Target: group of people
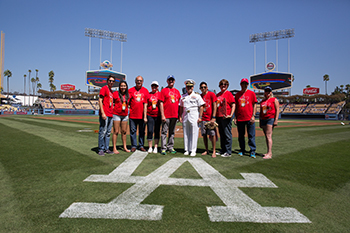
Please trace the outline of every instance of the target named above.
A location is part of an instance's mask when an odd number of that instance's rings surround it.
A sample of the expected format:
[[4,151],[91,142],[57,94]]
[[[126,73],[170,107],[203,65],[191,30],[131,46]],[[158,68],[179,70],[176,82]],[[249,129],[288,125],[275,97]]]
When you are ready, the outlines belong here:
[[[216,94],[208,90],[207,82],[200,82],[201,95],[194,92],[195,81],[191,79],[185,80],[186,93],[182,95],[174,86],[175,78],[172,74],[167,77],[167,86],[159,92],[159,84],[156,80],[151,83],[150,93],[143,85],[144,80],[142,76],[136,76],[135,81],[135,86],[129,89],[126,81],[120,81],[118,91],[111,91],[115,81],[115,76],[110,75],[107,80],[107,85],[101,88],[98,101],[100,110],[99,119],[100,124],[98,145],[99,155],[110,154],[119,154],[116,145],[118,135],[121,134],[124,152],[134,152],[138,149],[145,152],[144,143],[146,124],[147,129],[148,153],[160,153],[165,156],[169,152],[173,154],[177,153],[174,147],[176,121],[181,122],[183,127],[184,149],[184,155],[196,156],[199,131],[203,137],[205,150],[202,155],[210,154],[208,146],[209,139],[212,144],[212,157],[219,155],[223,157],[231,157],[232,151],[232,119],[237,127],[238,133],[239,149],[238,155],[242,156],[247,152],[245,148],[245,132],[247,131],[250,157],[255,158],[256,149],[255,138],[255,119],[257,100],[255,93],[248,89],[249,81],[245,78],[240,81],[241,90],[235,96],[228,90],[229,80],[223,79],[219,82],[220,93]],[[260,125],[265,135],[267,147],[267,153],[262,157],[269,160],[272,156],[272,135],[273,127],[278,125],[279,107],[278,99],[274,98],[270,87],[265,87],[264,98],[260,104]],[[127,149],[126,136],[129,120],[131,149]],[[109,150],[109,144],[112,127],[113,131],[112,139],[113,145],[113,151]],[[220,151],[216,153],[216,141],[220,134]]]

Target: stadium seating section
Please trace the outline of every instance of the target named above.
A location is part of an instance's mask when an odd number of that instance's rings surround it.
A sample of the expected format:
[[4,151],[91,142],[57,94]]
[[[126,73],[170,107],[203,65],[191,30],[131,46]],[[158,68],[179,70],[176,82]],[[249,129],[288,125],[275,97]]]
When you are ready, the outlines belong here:
[[97,110],[99,109],[98,105],[98,101],[94,100],[84,100],[78,99],[80,100],[75,99],[69,100],[71,99],[49,99],[39,98],[40,103],[43,109],[60,109],[79,110]]

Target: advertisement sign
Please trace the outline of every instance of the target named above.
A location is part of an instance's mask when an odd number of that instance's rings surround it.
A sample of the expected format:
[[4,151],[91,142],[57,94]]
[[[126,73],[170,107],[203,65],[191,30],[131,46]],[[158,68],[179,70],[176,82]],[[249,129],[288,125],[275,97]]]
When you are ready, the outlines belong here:
[[307,87],[309,88],[304,88],[303,90],[303,94],[310,95],[320,94],[319,93],[319,88],[313,87]]
[[100,88],[106,85],[107,85],[107,79],[109,75],[113,75],[115,77],[115,81],[116,81],[113,86],[113,88],[118,87],[121,80],[125,80],[126,79],[126,75],[122,73],[117,72],[110,70],[90,70],[86,72],[86,85],[95,87]]
[[267,73],[263,73],[250,76],[250,82],[251,88],[258,90],[264,90],[265,86],[269,86],[273,89],[271,90],[276,90],[287,89],[292,87],[292,79],[293,75],[291,73],[273,72],[265,72]]
[[273,62],[269,62],[268,64],[267,62],[266,69],[269,71],[273,71],[275,68],[275,64]]
[[69,84],[61,84],[61,90],[66,91],[74,91],[75,89],[75,85]]

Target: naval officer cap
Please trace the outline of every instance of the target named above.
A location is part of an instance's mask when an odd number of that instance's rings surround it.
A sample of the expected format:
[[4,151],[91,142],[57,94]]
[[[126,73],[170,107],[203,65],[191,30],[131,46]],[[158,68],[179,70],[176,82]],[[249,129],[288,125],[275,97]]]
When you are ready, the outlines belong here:
[[188,79],[183,83],[187,86],[194,86],[195,85],[195,81],[191,79]]

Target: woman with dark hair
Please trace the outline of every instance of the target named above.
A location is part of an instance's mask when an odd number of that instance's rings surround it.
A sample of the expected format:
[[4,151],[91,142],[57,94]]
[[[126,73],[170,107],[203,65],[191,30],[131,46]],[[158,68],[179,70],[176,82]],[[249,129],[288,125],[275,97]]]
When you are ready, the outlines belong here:
[[271,159],[272,157],[272,136],[273,128],[278,125],[279,109],[279,103],[278,101],[273,95],[271,87],[267,86],[264,93],[264,98],[260,104],[260,114],[259,116],[260,120],[259,119],[260,128],[262,128],[265,135],[266,142],[267,146],[267,153],[265,154],[264,155],[263,159]]
[[118,91],[114,92],[113,97],[114,101],[113,118],[113,135],[112,139],[113,143],[113,150],[114,154],[119,154],[118,150],[116,149],[116,145],[118,134],[121,133],[122,137],[123,146],[123,150],[126,152],[130,152],[131,151],[127,149],[126,142],[126,135],[128,124],[128,112],[129,98],[128,85],[126,81],[122,80],[121,82],[120,80]]

